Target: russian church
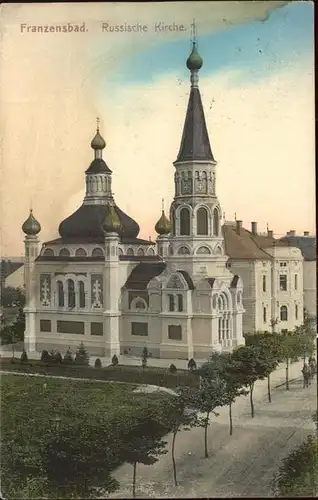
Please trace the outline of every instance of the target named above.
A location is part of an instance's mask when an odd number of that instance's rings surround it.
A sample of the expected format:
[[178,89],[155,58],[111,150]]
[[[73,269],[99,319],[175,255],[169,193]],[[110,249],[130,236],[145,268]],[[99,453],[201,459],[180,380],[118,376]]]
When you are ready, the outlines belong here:
[[199,87],[199,71],[203,63],[194,40],[192,51],[186,63],[190,73],[191,87],[179,152],[173,164],[175,192],[168,217],[163,211],[155,227],[158,236],[155,242],[139,238],[140,225],[118,207],[112,193],[112,171],[102,157],[106,144],[97,125],[97,132],[90,144],[95,156],[85,173],[86,191],[82,206],[59,224],[60,238],[40,244],[38,237],[41,227],[32,212],[22,226],[25,237],[25,258],[26,316],[25,347],[28,352],[57,349],[64,353],[69,345],[75,349],[82,341],[91,355],[101,356],[126,355],[139,356],[145,345],[151,357],[175,359],[206,358],[214,351],[227,350],[244,343],[242,328],[243,308],[243,284],[240,276],[230,273],[221,224],[222,214],[216,191],[216,164],[210,144]]

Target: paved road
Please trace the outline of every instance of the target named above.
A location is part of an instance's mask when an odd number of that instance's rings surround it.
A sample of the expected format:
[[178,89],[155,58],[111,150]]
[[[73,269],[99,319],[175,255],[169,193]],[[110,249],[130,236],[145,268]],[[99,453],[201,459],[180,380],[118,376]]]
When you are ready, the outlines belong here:
[[[305,440],[306,436],[314,431],[315,427],[311,419],[313,413],[317,407],[316,393],[317,389],[315,380],[308,390],[303,388],[301,379],[294,379],[290,385],[290,392],[281,385],[285,371],[281,369],[275,376],[274,385],[280,385],[273,390],[271,405],[267,401],[265,381],[260,382],[255,393],[255,418],[250,418],[249,402],[247,397],[239,399],[233,408],[234,434],[229,437],[228,414],[226,408],[221,409],[219,417],[215,418],[209,429],[209,451],[211,456],[207,459],[203,458],[204,450],[203,429],[196,429],[178,434],[176,448],[176,455],[179,486],[174,488],[172,477],[170,452],[161,458],[154,466],[137,465],[137,496],[141,498],[179,497],[236,497],[257,496],[261,497],[272,496],[270,485],[279,463],[293,448]],[[111,498],[131,498],[131,487],[132,467],[126,463],[116,471],[115,476],[123,487]],[[301,362],[293,366],[294,375],[299,374]],[[169,452],[172,436],[167,437]]]

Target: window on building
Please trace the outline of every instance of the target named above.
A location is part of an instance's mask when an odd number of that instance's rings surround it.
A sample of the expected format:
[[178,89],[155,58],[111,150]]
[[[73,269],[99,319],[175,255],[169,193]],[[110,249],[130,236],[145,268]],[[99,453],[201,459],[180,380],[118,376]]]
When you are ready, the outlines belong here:
[[287,291],[287,275],[283,274],[284,275],[280,275],[279,281],[280,287],[280,291]]
[[213,235],[218,236],[219,232],[219,213],[216,207],[213,211]]
[[104,252],[103,252],[102,248],[97,247],[93,249],[92,254],[93,257],[100,257],[104,256]]
[[172,312],[174,311],[174,298],[173,294],[169,294],[168,296],[169,304],[169,311]]
[[43,332],[51,332],[51,321],[49,320],[40,320],[40,331]]
[[288,319],[288,313],[287,306],[281,306],[280,311],[280,320],[283,321],[287,321]]
[[295,304],[295,319],[298,320],[298,306],[299,305]]
[[80,281],[79,281],[78,285],[79,289],[79,307],[81,308],[85,308],[85,289],[84,282]]
[[91,335],[95,335],[102,336],[103,334],[103,323],[99,322],[91,322],[90,327],[91,332],[90,330]]
[[77,257],[86,257],[87,255],[87,253],[85,249],[84,248],[80,248],[76,250],[75,255]]
[[127,255],[134,255],[134,252],[132,248],[128,248],[127,253]]
[[70,308],[74,308],[75,306],[75,287],[74,282],[72,279],[68,279],[68,307]]
[[168,325],[168,338],[171,340],[182,340],[182,330],[181,325]]
[[263,292],[266,292],[266,277],[267,276],[263,275],[262,280],[262,284]]
[[298,288],[298,275],[296,274],[294,278],[294,285],[296,291]]
[[131,334],[133,335],[144,336],[148,336],[148,323],[142,322],[132,322],[131,325]]
[[263,307],[263,322],[266,323],[267,321],[267,311],[266,307]]
[[141,248],[139,248],[137,254],[139,256],[144,256],[144,250]]
[[179,294],[178,295],[178,312],[182,312],[183,310],[183,295]]
[[43,255],[46,256],[54,256],[54,253],[52,249],[48,248],[44,250]]
[[64,248],[60,250],[59,255],[60,256],[70,256],[70,253],[68,249],[66,248]]
[[287,263],[285,262],[280,262],[280,267],[286,267],[287,265]]
[[203,207],[202,207],[198,209],[197,214],[197,234],[200,235],[208,235],[208,215],[207,210]]
[[84,334],[85,330],[84,329],[84,322],[71,321],[67,321],[57,320],[57,332],[59,333],[74,334]]
[[146,305],[144,301],[140,299],[139,299],[135,301],[134,308],[138,310],[144,310],[146,309]]
[[181,209],[180,214],[180,235],[190,235],[190,213],[188,208],[185,207]]
[[58,301],[58,306],[60,307],[64,307],[64,291],[63,282],[61,281],[57,281],[57,285]]

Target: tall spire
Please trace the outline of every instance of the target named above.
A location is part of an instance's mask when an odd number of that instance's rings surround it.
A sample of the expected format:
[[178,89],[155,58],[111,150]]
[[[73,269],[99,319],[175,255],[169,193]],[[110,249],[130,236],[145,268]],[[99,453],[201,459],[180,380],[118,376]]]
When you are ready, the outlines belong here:
[[186,62],[187,67],[190,71],[191,88],[190,93],[181,143],[180,148],[176,162],[201,160],[202,161],[215,161],[212,152],[208,135],[204,113],[200,92],[198,86],[199,77],[198,76],[199,71],[203,64],[203,60],[199,54],[197,49],[196,30],[195,20],[192,25],[192,51]]

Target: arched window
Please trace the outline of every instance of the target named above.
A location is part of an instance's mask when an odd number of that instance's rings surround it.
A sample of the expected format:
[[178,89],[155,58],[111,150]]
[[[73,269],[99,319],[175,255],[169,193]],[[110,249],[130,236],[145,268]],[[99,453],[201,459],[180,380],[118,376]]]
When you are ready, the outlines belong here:
[[146,309],[146,306],[144,301],[140,299],[138,299],[137,301],[136,299],[135,305],[135,309],[139,309],[143,310]]
[[128,248],[127,253],[127,255],[134,255],[134,252],[132,248]]
[[182,312],[183,310],[183,296],[180,294],[178,294],[178,312]]
[[218,299],[218,308],[219,310],[223,310],[223,301],[221,295]]
[[44,250],[43,255],[46,256],[54,256],[54,253],[52,249],[48,248]]
[[66,248],[64,248],[60,250],[59,255],[60,256],[70,256],[70,253],[68,249]]
[[155,253],[153,248],[150,248],[148,251],[148,255],[152,255],[151,256],[155,255]]
[[85,289],[84,282],[80,281],[79,282],[78,284],[79,288],[79,307],[81,308],[85,308]]
[[263,274],[262,283],[263,292],[266,292],[266,276],[264,275]]
[[218,236],[219,232],[219,213],[216,207],[213,211],[213,234],[214,236]]
[[75,287],[74,282],[72,279],[68,279],[68,307],[70,308],[74,308],[75,306]]
[[170,219],[172,222],[172,234],[175,235],[176,235],[176,229],[175,220],[175,216],[174,211],[171,211],[170,218]]
[[169,302],[169,311],[172,312],[174,311],[174,298],[173,294],[169,294],[168,296]]
[[197,212],[197,234],[200,235],[208,235],[208,215],[207,211],[204,207],[200,207]]
[[104,252],[103,252],[102,248],[97,247],[93,249],[92,254],[93,257],[100,257],[104,256]]
[[120,248],[118,248],[118,255],[120,255],[118,256],[123,255],[123,250]]
[[199,254],[211,254],[211,252],[209,248],[204,246],[203,246],[199,248],[196,253]]
[[86,257],[87,255],[87,253],[85,249],[83,248],[78,248],[75,253],[75,256],[78,257]]
[[139,248],[137,254],[139,256],[144,256],[144,250],[141,248]]
[[190,213],[188,208],[185,207],[181,209],[180,214],[180,235],[190,235]]
[[64,293],[63,282],[61,281],[57,281],[57,285],[58,301],[58,307],[64,307]]
[[183,246],[179,248],[178,253],[180,255],[186,255],[190,254],[190,250],[187,248],[189,247]]
[[241,295],[242,295],[240,291],[237,295],[237,303],[240,304],[241,304]]
[[283,321],[287,321],[288,319],[288,313],[287,306],[281,306],[280,311],[280,320]]
[[263,307],[263,322],[266,323],[267,321],[267,311],[266,307]]
[[173,248],[170,244],[168,248],[168,253],[169,255],[173,255],[174,251],[173,253]]
[[299,305],[295,304],[295,319],[298,320],[298,306]]

